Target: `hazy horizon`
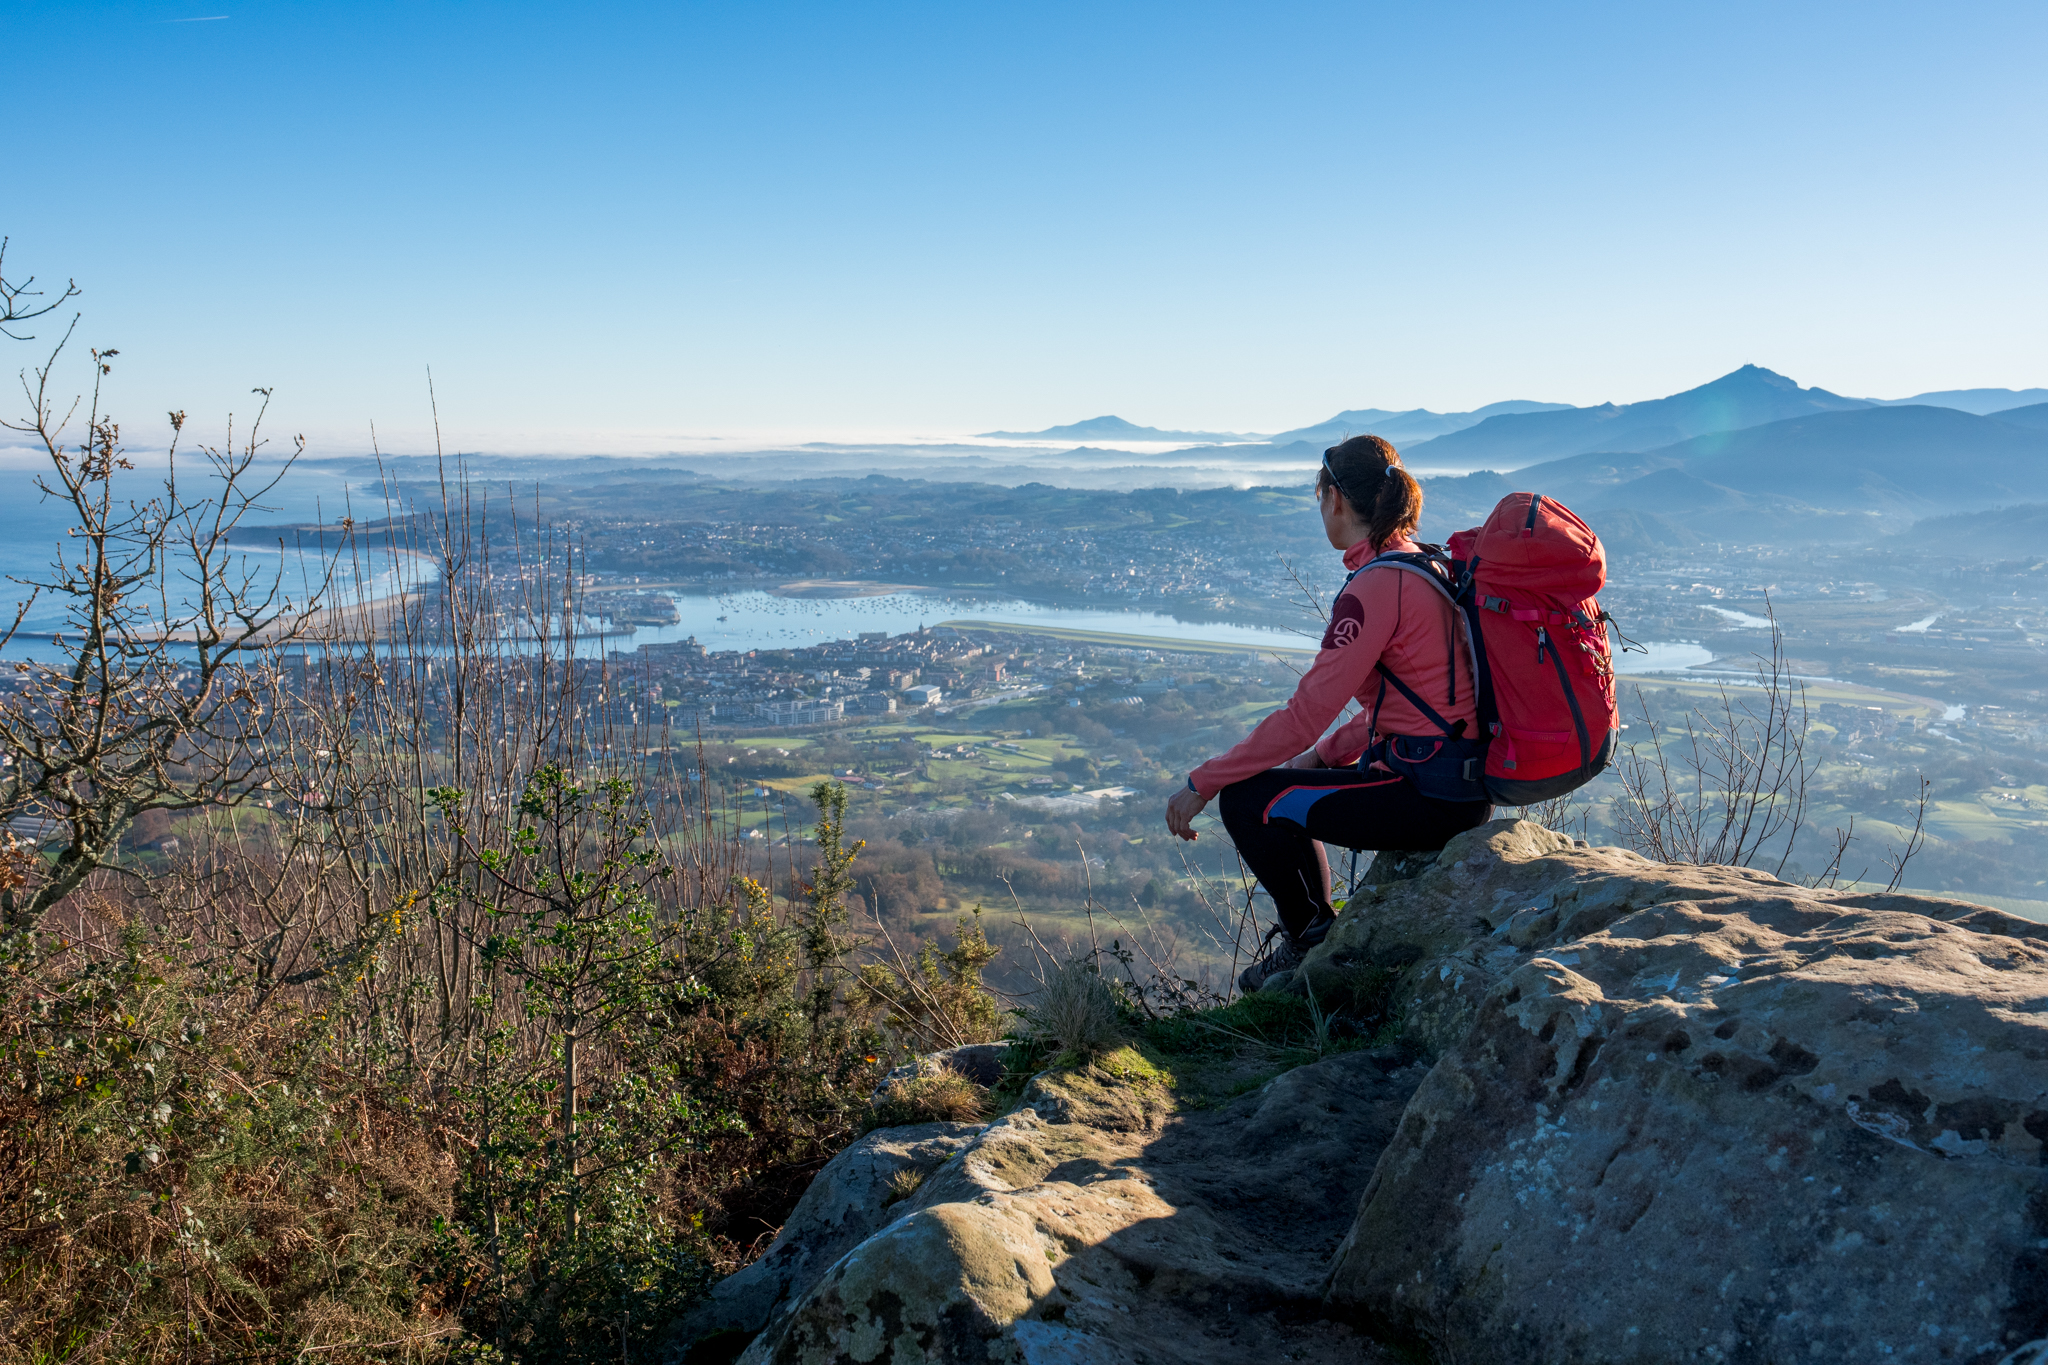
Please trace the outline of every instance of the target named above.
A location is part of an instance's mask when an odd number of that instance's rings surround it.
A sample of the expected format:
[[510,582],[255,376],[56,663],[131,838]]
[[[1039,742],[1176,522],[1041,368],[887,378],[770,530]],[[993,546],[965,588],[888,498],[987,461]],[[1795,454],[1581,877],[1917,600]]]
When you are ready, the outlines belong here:
[[[985,426],[953,431],[903,423],[892,427],[826,423],[810,426],[773,426],[716,432],[699,430],[619,431],[581,438],[542,429],[494,428],[487,422],[461,422],[443,397],[438,441],[431,416],[416,424],[379,420],[353,441],[345,434],[309,431],[308,459],[415,458],[437,453],[540,459],[604,457],[633,458],[745,455],[806,447],[913,447],[1064,453],[1080,448],[1119,451],[1141,457],[1167,455],[1186,449],[1260,444],[1255,439],[1326,420],[1338,412],[1371,408],[1406,413],[1423,405],[1376,401],[1368,398],[1315,414],[1298,413],[1267,428],[1235,427],[1236,440],[1201,443],[1188,440],[1131,440],[1109,437],[1026,439],[1034,431],[1110,415],[1161,430],[1187,429],[1170,414],[1133,417],[1126,411],[1058,415],[1013,437],[988,437]],[[123,423],[123,436],[131,452],[150,456],[167,448],[168,424],[133,419],[137,401],[128,390],[140,367],[124,350],[103,390],[109,411]],[[217,414],[196,410],[181,445],[189,451],[197,443],[216,444],[225,434],[228,416],[245,423],[255,400],[247,393]],[[265,427],[273,449],[282,451],[306,427],[290,425],[290,396],[277,393]],[[39,465],[46,455],[0,432],[0,469]],[[1722,372],[1683,380],[1676,389],[1601,400],[1623,405],[1667,397],[1720,377]],[[90,386],[84,346],[75,343],[65,360],[76,381],[65,395]],[[1834,392],[1842,396],[1893,404],[1934,390],[1921,389],[1893,395]],[[1997,387],[2020,391],[2040,385],[1959,385],[1952,388]],[[1792,374],[1805,388],[1826,388]],[[422,407],[426,407],[426,376],[420,383]],[[133,387],[155,389],[145,378]]]

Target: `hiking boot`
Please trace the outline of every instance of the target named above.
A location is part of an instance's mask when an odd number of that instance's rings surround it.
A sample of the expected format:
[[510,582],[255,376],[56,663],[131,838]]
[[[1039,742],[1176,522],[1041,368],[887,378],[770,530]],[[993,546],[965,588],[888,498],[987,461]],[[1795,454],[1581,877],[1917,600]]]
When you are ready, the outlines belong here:
[[1293,938],[1277,928],[1268,937],[1269,949],[1240,974],[1238,984],[1242,993],[1249,994],[1259,991],[1268,980],[1284,972],[1290,972],[1300,967],[1304,959],[1304,949]]

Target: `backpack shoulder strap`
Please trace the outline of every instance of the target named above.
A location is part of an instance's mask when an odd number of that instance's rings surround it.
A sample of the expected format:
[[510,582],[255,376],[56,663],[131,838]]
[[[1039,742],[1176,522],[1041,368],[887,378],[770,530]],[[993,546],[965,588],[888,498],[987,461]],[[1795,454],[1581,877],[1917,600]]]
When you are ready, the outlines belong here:
[[1459,603],[1449,578],[1449,564],[1444,558],[1426,553],[1387,552],[1368,560],[1348,576],[1346,582],[1369,569],[1384,567],[1406,572],[1425,579],[1456,609]]
[[[1438,549],[1434,552],[1386,552],[1368,560],[1352,573],[1352,578],[1370,568],[1381,567],[1405,572],[1428,581],[1451,608],[1453,618],[1465,635],[1469,656],[1474,660],[1475,684],[1479,658],[1470,623],[1459,599],[1465,583],[1453,587],[1451,561]],[[1405,684],[1381,663],[1377,670],[1447,735],[1452,729]],[[1455,646],[1451,646],[1448,671],[1451,691],[1446,703],[1454,704],[1456,699],[1457,674]],[[1384,681],[1379,694],[1383,700],[1385,688]]]

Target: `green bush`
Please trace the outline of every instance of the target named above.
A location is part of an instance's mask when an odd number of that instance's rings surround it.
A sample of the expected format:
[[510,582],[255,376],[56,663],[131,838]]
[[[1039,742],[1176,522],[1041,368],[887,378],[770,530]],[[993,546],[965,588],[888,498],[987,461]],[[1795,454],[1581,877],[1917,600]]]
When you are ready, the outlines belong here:
[[483,883],[449,880],[426,902],[432,914],[380,918],[379,949],[292,990],[261,982],[215,944],[170,932],[112,889],[77,898],[63,923],[0,941],[0,1362],[294,1358],[335,1361],[456,1356],[529,1363],[610,1360],[651,1352],[682,1308],[766,1241],[822,1163],[863,1130],[888,1045],[847,991],[856,982],[843,900],[855,852],[837,841],[845,793],[822,787],[819,861],[793,914],[752,881],[685,913],[659,900],[664,859],[652,856],[635,790],[542,768],[497,856],[465,865],[494,888],[476,947],[475,1030],[438,1069],[380,1042],[378,1028],[428,997],[401,967],[413,935],[433,935]]
[[451,917],[462,903],[484,908],[482,959],[520,1003],[515,1011],[482,1002],[493,1023],[450,1107],[473,1142],[452,1217],[437,1248],[443,1283],[461,1285],[460,1310],[469,1332],[522,1363],[567,1362],[644,1354],[695,1296],[782,1221],[816,1167],[862,1130],[866,1097],[883,1065],[882,1044],[862,1005],[846,1006],[851,974],[845,902],[857,849],[843,846],[844,787],[819,784],[818,856],[799,915],[778,918],[766,888],[742,877],[731,899],[664,913],[661,894],[675,872],[655,842],[634,785],[620,778],[581,783],[551,764],[532,777],[519,807],[524,818],[497,847],[478,849],[436,896]]

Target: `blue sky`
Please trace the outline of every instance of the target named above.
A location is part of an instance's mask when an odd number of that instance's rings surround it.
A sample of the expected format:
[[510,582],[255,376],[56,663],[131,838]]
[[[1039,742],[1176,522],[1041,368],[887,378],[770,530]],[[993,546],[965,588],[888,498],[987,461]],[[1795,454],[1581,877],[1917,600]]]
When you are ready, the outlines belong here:
[[172,405],[212,420],[274,384],[278,419],[330,454],[366,448],[371,420],[401,450],[427,441],[424,370],[431,363],[451,441],[470,450],[661,450],[714,435],[938,433],[1046,425],[1109,412],[1162,426],[1273,430],[1360,406],[1460,408],[1514,396],[1583,403],[1659,396],[1754,361],[1841,392],[1893,396],[1938,387],[2048,384],[2047,6],[2027,5],[856,4],[9,3],[8,186],[0,210],[10,271],[79,278],[88,341],[122,348],[115,398],[138,442]]

